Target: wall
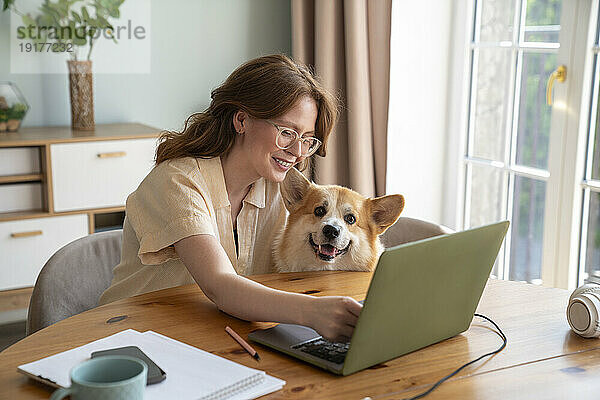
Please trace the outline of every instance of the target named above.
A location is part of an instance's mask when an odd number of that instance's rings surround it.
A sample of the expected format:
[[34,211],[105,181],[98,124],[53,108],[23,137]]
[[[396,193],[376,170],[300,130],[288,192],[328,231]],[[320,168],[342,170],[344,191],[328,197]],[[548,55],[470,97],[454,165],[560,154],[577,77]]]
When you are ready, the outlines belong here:
[[[151,74],[95,74],[94,80],[96,123],[127,122],[140,122],[163,129],[180,129],[186,117],[193,112],[203,110],[210,102],[210,91],[222,82],[235,67],[247,60],[263,54],[278,53],[291,53],[291,31],[290,2],[278,0],[177,0],[169,1],[151,0]],[[5,12],[0,14],[0,81],[13,81],[19,86],[32,107],[24,122],[24,126],[70,125],[70,106],[65,63],[65,74],[11,74],[9,55],[9,14]]]
[[444,202],[449,201],[445,184],[445,172],[449,146],[454,145],[447,142],[448,127],[449,72],[452,60],[451,47],[453,2],[444,0],[416,2],[405,0],[395,0],[393,4],[391,54],[391,80],[388,143],[388,172],[387,193],[400,193],[405,196],[406,204],[403,216],[423,219],[438,223],[445,223],[453,227],[453,222],[444,216]]

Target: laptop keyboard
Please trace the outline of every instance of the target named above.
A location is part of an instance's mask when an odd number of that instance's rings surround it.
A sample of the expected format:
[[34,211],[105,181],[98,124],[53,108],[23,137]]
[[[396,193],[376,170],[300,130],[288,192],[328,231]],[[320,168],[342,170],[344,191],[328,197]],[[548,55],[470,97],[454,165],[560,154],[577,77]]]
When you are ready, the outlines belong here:
[[330,342],[322,338],[317,338],[315,339],[292,347],[292,348],[326,360],[338,364],[343,363],[349,347],[349,343]]

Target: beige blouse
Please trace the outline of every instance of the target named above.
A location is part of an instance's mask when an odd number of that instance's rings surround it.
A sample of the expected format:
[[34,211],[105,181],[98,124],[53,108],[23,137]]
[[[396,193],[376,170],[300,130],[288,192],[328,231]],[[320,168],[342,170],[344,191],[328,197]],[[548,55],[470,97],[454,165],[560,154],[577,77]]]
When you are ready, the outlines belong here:
[[248,275],[274,272],[271,248],[274,236],[284,225],[286,211],[279,192],[279,184],[260,179],[254,183],[245,198],[236,222],[240,254],[236,254],[230,205],[224,179],[220,158],[198,159],[189,157],[166,161],[155,167],[128,198],[126,204],[126,216],[123,228],[123,243],[121,261],[115,268],[112,284],[101,296],[100,305],[120,299],[164,288],[193,283],[193,278],[176,254],[173,243],[192,235],[205,234],[213,235],[220,241],[238,275]]

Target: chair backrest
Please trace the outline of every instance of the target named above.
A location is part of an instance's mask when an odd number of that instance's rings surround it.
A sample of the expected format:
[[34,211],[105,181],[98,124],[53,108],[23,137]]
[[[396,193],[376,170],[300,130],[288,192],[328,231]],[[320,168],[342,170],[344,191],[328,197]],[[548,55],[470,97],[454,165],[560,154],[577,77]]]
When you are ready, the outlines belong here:
[[97,306],[100,295],[109,287],[113,277],[113,268],[120,262],[122,241],[122,230],[115,230],[90,235],[76,240],[68,244],[56,252],[45,264],[38,277],[30,300],[26,330],[28,335],[59,321]]
[[395,246],[406,243],[424,239],[431,237],[454,232],[452,230],[444,226],[421,220],[406,217],[402,217],[397,220],[395,224],[388,228],[381,237],[382,242],[386,248]]

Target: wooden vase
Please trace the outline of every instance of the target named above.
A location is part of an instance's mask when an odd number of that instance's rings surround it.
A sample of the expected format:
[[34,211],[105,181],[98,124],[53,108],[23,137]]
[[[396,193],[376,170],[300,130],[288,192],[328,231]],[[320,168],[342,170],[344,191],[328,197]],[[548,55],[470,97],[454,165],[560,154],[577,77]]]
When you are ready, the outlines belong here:
[[95,126],[93,96],[93,86],[92,65],[92,61],[67,61],[69,72],[69,84],[70,90],[71,112],[72,128],[76,130],[94,130]]

